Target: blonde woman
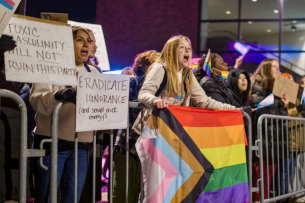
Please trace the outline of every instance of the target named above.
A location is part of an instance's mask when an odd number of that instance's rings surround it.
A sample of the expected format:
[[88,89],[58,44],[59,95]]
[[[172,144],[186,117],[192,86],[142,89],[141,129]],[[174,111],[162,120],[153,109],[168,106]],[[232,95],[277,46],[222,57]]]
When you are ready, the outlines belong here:
[[[168,105],[172,105],[189,106],[191,101],[197,107],[216,109],[234,109],[236,107],[218,102],[208,97],[198,83],[189,66],[190,66],[192,55],[192,49],[190,39],[181,35],[170,37],[166,43],[162,51],[160,56],[153,65],[149,68],[143,85],[139,93],[138,98],[139,102],[143,103],[147,108],[144,114],[144,123],[146,122],[151,111],[155,107],[160,109],[168,107]],[[133,129],[136,133],[141,134],[140,114],[134,124]],[[156,93],[159,89],[161,84],[164,79],[165,75],[167,80],[165,88],[161,90],[160,94],[156,96]]]

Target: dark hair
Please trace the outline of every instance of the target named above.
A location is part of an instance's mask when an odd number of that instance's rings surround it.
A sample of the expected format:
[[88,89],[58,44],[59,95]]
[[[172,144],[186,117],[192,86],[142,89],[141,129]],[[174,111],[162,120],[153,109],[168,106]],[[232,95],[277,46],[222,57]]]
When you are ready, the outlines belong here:
[[[206,59],[207,55],[203,55],[200,61],[199,62],[197,70],[194,72],[194,76],[195,76],[198,82],[200,82],[200,81],[203,77],[207,76],[206,72],[203,70],[203,66]],[[216,53],[211,53],[211,68],[215,67],[216,61],[217,60],[215,60],[218,54]]]
[[157,57],[158,57],[161,55],[154,50],[148,50],[150,51],[146,51],[137,55],[134,61],[133,67],[132,65],[134,71],[137,76],[140,76],[145,75],[145,74],[150,66],[156,61]]
[[77,36],[77,32],[80,30],[84,31],[88,36],[91,40],[89,33],[87,32],[92,30],[89,29],[86,29],[82,27],[78,26],[72,26],[73,39]]

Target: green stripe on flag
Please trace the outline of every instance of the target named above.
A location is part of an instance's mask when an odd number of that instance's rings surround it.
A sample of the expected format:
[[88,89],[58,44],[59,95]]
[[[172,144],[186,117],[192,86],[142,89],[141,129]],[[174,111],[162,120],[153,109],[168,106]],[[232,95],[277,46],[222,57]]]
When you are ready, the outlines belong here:
[[246,163],[241,163],[243,164],[239,164],[226,167],[214,170],[211,176],[207,185],[203,191],[204,192],[208,192],[218,190],[223,188],[232,186],[238,184],[248,182],[247,170],[247,166]]

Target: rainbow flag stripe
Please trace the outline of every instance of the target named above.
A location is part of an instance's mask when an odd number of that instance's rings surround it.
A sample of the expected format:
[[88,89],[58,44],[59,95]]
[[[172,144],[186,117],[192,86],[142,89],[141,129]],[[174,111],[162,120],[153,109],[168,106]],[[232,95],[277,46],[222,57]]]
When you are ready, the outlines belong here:
[[225,80],[227,77],[229,73],[229,71],[221,71],[221,75],[217,75],[217,78],[220,80]]
[[0,4],[10,10],[14,10],[13,9],[15,5],[15,2],[14,2],[11,0],[0,0]]
[[210,79],[212,75],[211,70],[211,55],[209,55],[209,57],[208,61],[204,66],[203,68],[206,73]]
[[189,107],[175,106],[170,106],[166,109],[159,110],[154,109],[142,132],[136,144],[137,151],[141,162],[144,178],[144,187],[145,193],[144,202],[176,203],[181,202],[202,202],[213,203],[211,202],[239,203],[250,202],[245,151],[245,134],[243,122],[243,116],[241,112],[236,110],[223,111]]

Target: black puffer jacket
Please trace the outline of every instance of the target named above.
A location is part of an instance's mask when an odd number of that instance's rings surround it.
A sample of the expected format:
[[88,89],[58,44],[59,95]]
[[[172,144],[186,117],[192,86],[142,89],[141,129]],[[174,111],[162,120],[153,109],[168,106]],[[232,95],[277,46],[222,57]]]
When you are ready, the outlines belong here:
[[227,88],[223,82],[213,77],[209,78],[208,76],[204,76],[199,82],[202,88],[203,88],[207,95],[208,96],[217,101],[235,106],[234,103],[234,99],[228,92]]
[[[227,89],[230,96],[230,98],[234,98],[232,106],[233,105],[237,107],[241,108],[251,116],[252,113],[250,103],[248,96],[250,89],[250,87],[251,83],[250,78],[246,71],[239,69],[233,69],[235,70],[231,70],[227,78]],[[246,77],[248,84],[246,91],[242,94],[240,92],[238,85],[239,76],[240,74],[244,74]]]

